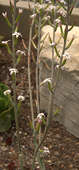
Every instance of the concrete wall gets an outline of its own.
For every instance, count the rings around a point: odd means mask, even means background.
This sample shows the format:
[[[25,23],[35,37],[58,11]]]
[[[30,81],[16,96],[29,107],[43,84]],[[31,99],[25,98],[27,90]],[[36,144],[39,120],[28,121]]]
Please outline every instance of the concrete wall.
[[[69,132],[78,137],[79,137],[79,27],[75,27],[69,32],[67,42],[67,45],[75,33],[75,38],[73,42],[71,47],[65,52],[68,52],[71,56],[71,57],[66,63],[63,70],[61,70],[61,72],[58,83],[55,93],[54,104],[54,106],[52,106],[51,111],[53,118],[63,124]],[[44,81],[46,78],[50,78],[51,76],[51,72],[52,54],[52,48],[49,46],[50,42],[48,36],[47,36],[43,44],[45,48],[41,51],[40,58],[40,82]],[[48,85],[46,82],[44,85],[40,87],[40,104],[41,110],[48,112],[49,96],[49,92]],[[53,35],[52,37],[53,32],[52,27],[51,27],[47,25],[42,30],[42,35],[44,36],[48,34],[46,33],[49,33],[52,40]],[[57,46],[58,51],[62,51],[63,45],[63,39],[62,37]],[[58,28],[56,32],[56,36],[55,39],[57,43],[58,41],[61,36],[60,29]],[[56,54],[54,56],[54,61],[56,67],[56,63],[58,63],[58,58]],[[54,82],[55,84],[57,72],[57,68],[55,67]],[[59,111],[57,115],[55,116],[54,117],[53,107],[55,112],[57,110]],[[64,25],[63,28],[64,30]]]

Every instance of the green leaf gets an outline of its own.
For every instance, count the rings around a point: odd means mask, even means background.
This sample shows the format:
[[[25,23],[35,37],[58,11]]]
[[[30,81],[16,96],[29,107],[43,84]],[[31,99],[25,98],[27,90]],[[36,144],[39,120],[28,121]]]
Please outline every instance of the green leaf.
[[[62,66],[64,66],[65,65],[67,60],[65,59],[64,59],[61,65]]]
[[[62,25],[60,27],[61,34],[64,39],[64,35]]]
[[[40,129],[41,126],[40,123],[37,123],[36,128],[36,132],[38,133]]]
[[[11,126],[11,121],[9,117],[10,116],[4,116],[2,120],[0,117],[0,132],[4,132],[8,130],[9,130],[9,129]]]
[[[12,25],[7,17],[5,19],[9,27],[12,28]]]
[[[21,55],[20,54],[17,58],[16,63],[16,65],[19,64],[19,63],[21,59]]]
[[[74,26],[72,25],[68,30],[68,32],[72,30]]]
[[[53,88],[51,87],[51,83],[48,82],[48,88],[51,93],[53,93]]]
[[[14,8],[12,4],[11,0],[10,1],[10,10],[13,15],[14,12]]]
[[[54,26],[51,21],[52,20],[48,20],[48,24],[52,27],[54,27]]]
[[[71,7],[69,12],[70,14],[71,15],[76,3],[76,0],[73,0],[72,3]]]
[[[37,49],[37,48],[33,40],[31,40],[32,44],[35,49]]]
[[[54,110],[54,115],[57,116],[55,115],[59,114],[60,110],[57,108],[55,112]]]
[[[0,132],[3,132],[7,130],[11,127],[11,121],[15,119],[14,112],[14,108],[11,102],[9,97],[4,95],[4,91],[7,90],[8,90],[8,86],[4,85],[6,84],[0,83]]]
[[[49,38],[50,44],[52,44],[52,40],[50,35],[49,33]]]
[[[42,51],[43,47],[43,45],[41,45],[40,49],[40,53]]]
[[[16,19],[16,24],[17,24],[21,16],[19,13]]]
[[[57,56],[60,58],[60,55],[55,45],[54,48]]]
[[[12,56],[12,52],[8,44],[6,44],[7,49],[9,54]]]
[[[29,125],[31,128],[32,129],[33,129],[33,125],[31,120],[29,123]]]
[[[42,41],[41,39],[40,43],[44,43],[45,40],[49,34],[48,32],[44,37],[43,35]]]
[[[72,44],[74,40],[74,39],[73,37],[65,49],[66,51],[69,47],[70,49],[70,47]]]
[[[64,37],[64,41],[66,41],[68,33],[67,28],[66,26],[65,28]]]
[[[67,10],[64,4],[59,1],[58,2],[61,7],[63,7],[63,8],[66,12]]]
[[[3,93],[4,91],[9,89],[8,86],[2,83],[0,83],[0,96],[3,97],[5,95]]]
[[[0,35],[0,43],[4,38],[4,36],[2,35]]]
[[[3,120],[4,116],[9,115],[10,115],[10,111],[12,110],[12,107],[8,107],[10,108],[3,110],[5,111],[0,112],[0,120],[2,118]]]

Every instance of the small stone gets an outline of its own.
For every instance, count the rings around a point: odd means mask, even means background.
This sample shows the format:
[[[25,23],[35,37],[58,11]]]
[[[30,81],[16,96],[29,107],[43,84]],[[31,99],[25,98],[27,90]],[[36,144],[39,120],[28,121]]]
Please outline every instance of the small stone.
[[[56,134],[56,138],[60,138],[60,135],[58,134]]]
[[[57,151],[55,151],[54,154],[55,156],[59,156],[59,152]]]
[[[69,168],[73,168],[73,165],[71,164],[70,163]]]

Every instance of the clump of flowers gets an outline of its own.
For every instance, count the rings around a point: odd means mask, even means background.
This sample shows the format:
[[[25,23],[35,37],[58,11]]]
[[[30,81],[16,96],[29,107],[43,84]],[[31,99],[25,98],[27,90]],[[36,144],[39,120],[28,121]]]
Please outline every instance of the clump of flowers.
[[[22,101],[26,100],[25,99],[25,97],[21,95],[19,95],[17,99],[17,100]]]
[[[49,149],[45,146],[43,148],[43,154],[48,155],[50,153]]]
[[[45,84],[46,83],[50,83],[51,85],[52,81],[51,83],[51,78],[47,78],[41,82],[40,85],[41,86]]]
[[[17,50],[16,52],[17,56],[19,54],[20,55],[24,55],[25,56],[26,55],[24,51],[20,50]]]
[[[5,96],[11,94],[11,90],[8,90],[4,91],[4,94]]]
[[[40,113],[38,114],[36,120],[37,118],[37,122],[41,123],[42,121],[45,117],[44,113]]]
[[[69,53],[65,52],[63,55],[64,58],[68,60],[69,58],[70,60],[71,56]]]
[[[15,74],[15,76],[17,72],[18,74],[18,70],[15,68],[10,68],[9,71],[10,71],[10,75],[11,75]]]
[[[7,45],[10,40],[6,40],[8,41],[2,41],[1,43],[5,45]]]
[[[36,17],[36,13],[35,13],[29,17],[32,19],[34,19]]]
[[[21,33],[16,31],[11,35],[14,36],[17,38],[22,37]]]
[[[7,12],[6,11],[2,13],[2,15],[5,19],[7,16]]]

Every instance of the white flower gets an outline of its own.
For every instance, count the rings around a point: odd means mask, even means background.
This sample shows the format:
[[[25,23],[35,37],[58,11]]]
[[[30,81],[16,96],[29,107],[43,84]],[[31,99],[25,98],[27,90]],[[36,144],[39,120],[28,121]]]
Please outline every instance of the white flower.
[[[63,58],[64,56],[67,60],[71,58],[70,54],[68,53],[64,53],[63,56]]]
[[[19,13],[20,15],[23,11],[23,9],[19,8]]]
[[[62,66],[61,67],[60,66],[58,63],[56,66],[57,69],[59,69],[59,67],[61,68],[61,70],[65,70],[65,68],[66,67]]]
[[[7,45],[7,43],[11,40],[6,40],[8,41],[3,41],[0,43]]]
[[[51,78],[48,78],[46,79],[40,83],[40,86],[46,83],[52,83]]]
[[[45,154],[49,154],[50,152],[48,148],[44,146],[43,154],[44,153]]]
[[[20,50],[17,50],[16,53],[17,54],[25,55],[25,52]]]
[[[37,119],[42,120],[43,117],[45,117],[44,113],[40,113],[37,115]]]
[[[56,24],[60,25],[61,24],[61,20],[60,19],[56,19],[55,22]]]
[[[64,4],[65,6],[66,4],[65,0],[58,0],[59,2]]]
[[[15,68],[10,68],[9,70],[10,72],[10,74],[11,76],[14,72],[15,76],[17,72],[18,74],[18,70]]]
[[[34,14],[29,17],[32,19],[36,17],[36,14]]]
[[[55,10],[56,10],[56,6],[52,6],[52,4],[49,8],[50,11]]]
[[[16,31],[12,34],[12,36],[16,36],[16,38],[21,37],[22,37],[21,33],[20,33]]]
[[[17,100],[22,101],[26,100],[25,99],[25,97],[20,95],[21,96],[18,96]]]
[[[66,17],[66,12],[61,10],[59,13],[61,16]]]
[[[45,0],[45,3],[51,3],[51,0]]]
[[[4,95],[9,95],[11,92],[11,90],[6,90],[5,92],[4,90]]]
[[[6,11],[2,13],[2,15],[5,19],[7,16],[7,12]]]
[[[57,69],[60,67],[58,63],[56,66]]]
[[[55,46],[55,42],[53,42],[49,45],[52,47]]]
[[[50,16],[46,16],[45,18],[44,16],[44,20],[49,20],[50,18]]]

